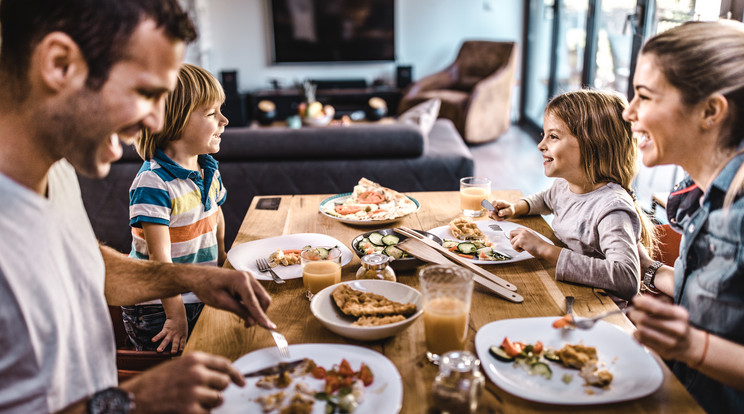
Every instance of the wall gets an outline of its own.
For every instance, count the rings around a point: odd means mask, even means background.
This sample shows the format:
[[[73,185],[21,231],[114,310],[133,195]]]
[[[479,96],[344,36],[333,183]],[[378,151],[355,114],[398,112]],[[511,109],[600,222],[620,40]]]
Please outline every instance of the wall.
[[[365,78],[369,84],[376,79],[382,79],[387,85],[394,85],[396,64],[412,65],[414,80],[442,69],[453,60],[463,39],[502,40],[519,41],[522,33],[523,6],[521,1],[505,0],[396,0],[396,46],[397,62],[366,64],[271,65],[267,0],[209,0],[201,3],[208,10],[199,18],[204,22],[203,26],[208,45],[202,47],[202,62],[211,71],[216,74],[224,70],[237,70],[240,91],[247,91],[270,87],[270,79],[277,79],[284,88],[306,78],[325,79],[348,78]]]

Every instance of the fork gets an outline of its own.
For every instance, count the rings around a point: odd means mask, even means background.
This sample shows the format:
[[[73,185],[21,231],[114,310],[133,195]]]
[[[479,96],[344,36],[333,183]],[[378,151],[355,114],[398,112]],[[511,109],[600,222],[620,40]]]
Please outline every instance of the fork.
[[[274,272],[269,265],[265,258],[257,258],[256,263],[257,267],[260,272],[270,272],[271,275],[274,282],[278,284],[282,284],[286,282]]]
[[[508,239],[510,239],[510,236],[497,224],[491,224],[487,226],[493,230],[498,232],[502,232],[504,236]]]
[[[617,314],[625,314],[633,309],[632,305],[625,308],[609,311],[593,317],[591,318],[579,320],[574,320],[573,324],[576,328],[583,329],[590,329],[601,319]]]
[[[269,330],[272,335],[280,354],[283,358],[290,359],[290,353],[288,345],[288,341],[286,339],[284,335],[275,330]]]

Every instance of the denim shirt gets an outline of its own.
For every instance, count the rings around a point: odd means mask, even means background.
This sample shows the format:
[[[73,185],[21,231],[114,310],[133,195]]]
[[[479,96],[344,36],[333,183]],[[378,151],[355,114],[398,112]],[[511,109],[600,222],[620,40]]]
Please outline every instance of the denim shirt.
[[[726,165],[712,183],[710,189],[705,194],[687,177],[670,196],[667,207],[670,224],[682,233],[679,256],[675,264],[674,292],[675,302],[690,311],[690,325],[744,346],[744,197],[739,197],[729,209],[723,209],[724,197],[737,171],[744,161],[744,154],[740,153]],[[679,361],[673,361],[671,365],[672,370],[681,382],[706,411],[713,413],[744,412],[744,394],[709,378]]]

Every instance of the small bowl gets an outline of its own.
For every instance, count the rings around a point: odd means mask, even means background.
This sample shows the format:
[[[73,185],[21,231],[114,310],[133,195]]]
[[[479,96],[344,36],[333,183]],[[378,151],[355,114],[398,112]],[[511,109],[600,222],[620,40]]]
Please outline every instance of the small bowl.
[[[354,319],[342,313],[334,302],[331,294],[340,284],[330,286],[315,294],[310,304],[311,312],[327,329],[343,337],[360,341],[372,341],[394,336],[408,327],[423,313],[423,298],[420,292],[410,286],[396,282],[377,280],[353,280],[355,281],[341,282],[358,291],[369,292],[381,295],[393,301],[401,303],[412,303],[416,305],[417,311],[403,321],[379,326],[353,326]]]
[[[334,114],[330,113],[332,114],[327,114],[322,117],[318,118],[312,118],[302,117],[302,124],[306,126],[326,126],[333,120]]]
[[[385,229],[370,231],[359,235],[352,240],[351,245],[351,250],[355,252],[358,257],[361,257],[365,255],[362,251],[357,250],[356,246],[363,238],[367,237],[372,233],[376,232],[380,233],[384,236],[391,234],[394,234],[400,238],[401,242],[409,237],[397,233],[391,228]],[[426,263],[421,260],[409,255],[409,257],[390,261],[390,265],[394,270],[399,271],[414,269]],[[430,239],[441,245],[443,242],[437,235],[420,230],[415,230]]]

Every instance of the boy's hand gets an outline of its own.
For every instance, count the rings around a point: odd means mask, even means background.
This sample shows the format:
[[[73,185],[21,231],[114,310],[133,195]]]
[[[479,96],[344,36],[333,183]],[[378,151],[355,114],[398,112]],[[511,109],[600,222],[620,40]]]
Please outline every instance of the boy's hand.
[[[496,210],[496,212],[489,211],[488,216],[493,219],[498,221],[502,221],[514,217],[516,214],[515,207],[513,204],[503,200],[494,200],[492,203]]]
[[[232,382],[240,386],[245,385],[242,375],[233,367],[229,360],[223,357],[199,352],[194,352],[173,360],[165,362],[140,374],[134,378],[121,384],[120,388],[133,392],[137,412],[154,412],[204,413],[222,404],[223,400],[222,391]]]
[[[186,319],[167,318],[163,326],[163,328],[156,336],[152,338],[153,343],[162,340],[157,349],[158,352],[163,352],[170,343],[171,345],[171,353],[175,354],[183,350],[186,343],[188,332],[188,323]]]

